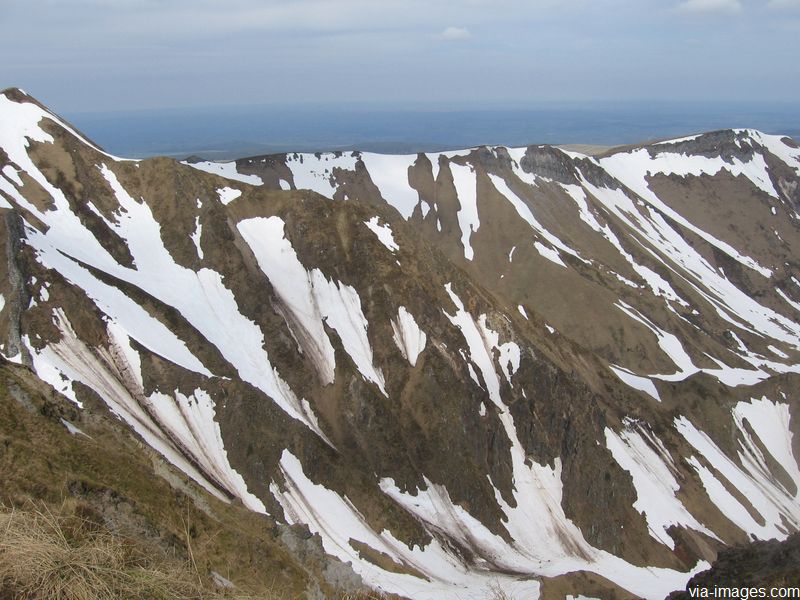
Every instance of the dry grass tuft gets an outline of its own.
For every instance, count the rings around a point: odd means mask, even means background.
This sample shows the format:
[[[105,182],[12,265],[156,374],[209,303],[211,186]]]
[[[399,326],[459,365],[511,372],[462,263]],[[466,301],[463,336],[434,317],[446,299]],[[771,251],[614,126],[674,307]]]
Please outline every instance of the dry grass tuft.
[[[32,505],[21,510],[0,506],[0,591],[0,599],[7,598],[38,600],[114,600],[123,598],[134,600],[213,600],[235,596],[206,587],[198,573],[189,566],[169,559],[164,555],[113,534],[105,528],[73,514],[56,514],[44,505]]]

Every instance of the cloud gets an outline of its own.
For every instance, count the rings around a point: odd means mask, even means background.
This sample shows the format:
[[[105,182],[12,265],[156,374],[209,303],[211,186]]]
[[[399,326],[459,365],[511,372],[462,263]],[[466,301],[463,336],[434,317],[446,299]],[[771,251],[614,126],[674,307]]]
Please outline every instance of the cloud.
[[[770,0],[767,4],[768,8],[777,10],[796,9],[800,9],[800,0]]]
[[[439,35],[439,39],[446,41],[456,41],[469,39],[471,35],[470,31],[465,28],[451,26],[444,29]]]
[[[726,14],[735,14],[741,12],[742,8],[742,3],[738,0],[687,0],[677,6],[677,11],[685,13]]]

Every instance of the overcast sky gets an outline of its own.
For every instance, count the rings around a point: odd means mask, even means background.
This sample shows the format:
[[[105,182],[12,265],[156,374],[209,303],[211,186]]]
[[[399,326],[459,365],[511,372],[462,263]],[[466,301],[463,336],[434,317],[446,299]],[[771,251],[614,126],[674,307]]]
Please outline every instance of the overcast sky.
[[[0,87],[19,86],[60,112],[321,102],[342,105],[355,102],[385,104],[499,105],[555,101],[642,100],[775,102],[800,102],[800,0],[150,0],[0,0]]]

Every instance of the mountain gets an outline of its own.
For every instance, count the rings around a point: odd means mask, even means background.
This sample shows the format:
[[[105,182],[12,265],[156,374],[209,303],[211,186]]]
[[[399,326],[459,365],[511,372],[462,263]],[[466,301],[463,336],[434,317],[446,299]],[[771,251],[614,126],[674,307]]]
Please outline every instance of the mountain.
[[[265,522],[319,542],[333,564],[346,563],[371,588],[409,598],[568,597],[663,598],[708,566],[722,548],[751,540],[784,539],[800,528],[799,408],[800,404],[800,148],[791,140],[748,130],[729,130],[587,154],[550,146],[472,148],[464,151],[393,156],[357,152],[274,155],[222,163],[124,159],[109,155],[22,91],[9,89],[0,96],[0,190],[4,246],[0,350],[8,360],[26,365],[79,411],[104,409],[217,502],[241,504]]]

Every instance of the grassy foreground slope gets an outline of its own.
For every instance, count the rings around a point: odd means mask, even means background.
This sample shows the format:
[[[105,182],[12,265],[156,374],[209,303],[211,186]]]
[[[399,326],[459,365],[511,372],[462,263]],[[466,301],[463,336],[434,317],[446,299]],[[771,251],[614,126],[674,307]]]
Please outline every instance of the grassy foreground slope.
[[[98,401],[79,410],[38,380],[27,368],[0,360],[0,580],[0,598],[255,598],[340,597],[347,592],[347,578],[340,572],[337,590],[336,569],[314,550],[314,542],[240,506],[220,502],[180,474],[139,441]],[[287,542],[298,552],[295,556],[285,549]]]

